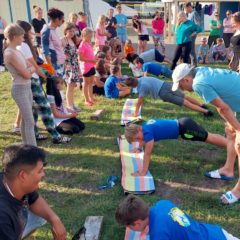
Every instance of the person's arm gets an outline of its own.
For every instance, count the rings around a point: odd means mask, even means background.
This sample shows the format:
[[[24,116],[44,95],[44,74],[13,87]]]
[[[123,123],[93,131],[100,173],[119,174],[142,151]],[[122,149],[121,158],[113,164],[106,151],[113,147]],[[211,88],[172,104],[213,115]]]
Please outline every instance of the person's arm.
[[[143,164],[142,169],[140,169],[134,173],[132,173],[132,176],[145,176],[147,174],[149,167],[151,154],[154,146],[154,140],[150,140],[152,141],[147,142],[145,145],[143,161]]]
[[[63,114],[58,111],[55,104],[51,103],[50,102],[50,106],[54,117],[57,118],[73,118],[77,116],[77,113],[75,112],[73,113]]]
[[[240,131],[240,124],[236,118],[233,112],[229,106],[219,97],[218,97],[211,101],[211,102],[216,108],[221,117],[229,124],[233,127],[232,128],[236,130],[236,131]]]
[[[5,62],[11,64],[15,68],[19,75],[26,79],[27,80],[31,79],[32,73],[36,72],[34,67],[26,68],[22,62],[15,56],[14,56],[11,54],[8,53],[4,55],[4,58]]]
[[[95,79],[95,83],[97,87],[102,88],[104,87],[104,83],[101,81],[99,77],[95,76],[94,81]]]
[[[137,105],[136,103],[136,108],[134,116],[137,117],[139,114],[140,107],[142,106],[143,101],[143,97],[139,97],[138,100]]]
[[[65,240],[67,235],[66,229],[65,228],[59,217],[56,214],[50,207],[46,201],[40,196],[39,196],[37,200],[32,204],[30,206],[30,210],[35,214],[38,216],[42,217],[50,223],[52,227],[52,231],[54,239],[55,240]]]
[[[42,42],[42,48],[43,54],[45,57],[47,63],[51,65],[52,65],[50,54],[49,44],[50,44],[49,38],[50,36],[50,29],[46,29],[46,30],[42,32],[41,40]]]
[[[95,59],[85,58],[83,54],[79,52],[78,51],[79,60],[83,62],[91,62],[96,63],[97,61],[97,56]]]
[[[221,29],[220,28],[222,27],[222,23],[223,22],[219,21],[217,23],[217,28]]]
[[[45,80],[47,79],[47,76],[45,74],[39,67],[34,59],[35,58],[30,58],[26,60],[31,64],[31,65],[35,67],[36,71],[36,73],[40,76]]]

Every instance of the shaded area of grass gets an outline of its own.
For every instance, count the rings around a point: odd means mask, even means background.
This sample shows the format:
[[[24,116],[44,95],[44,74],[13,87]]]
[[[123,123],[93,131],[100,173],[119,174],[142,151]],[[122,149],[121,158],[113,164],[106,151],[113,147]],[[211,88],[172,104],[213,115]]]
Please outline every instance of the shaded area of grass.
[[[120,124],[121,111],[125,100],[108,100],[100,97],[98,103],[92,108],[84,108],[81,93],[76,90],[76,101],[83,109],[79,116],[82,121],[86,123],[86,129],[83,133],[73,136],[72,142],[68,145],[53,145],[50,139],[40,144],[48,153],[48,165],[46,169],[46,176],[41,185],[40,192],[59,215],[64,223],[69,233],[68,240],[75,233],[88,215],[104,215],[104,221],[103,230],[101,239],[106,240],[112,239],[117,240],[123,239],[124,233],[124,228],[116,224],[114,218],[114,212],[119,203],[124,197],[120,184],[111,189],[105,190],[99,190],[97,186],[105,184],[108,175],[121,175],[121,170],[118,148],[116,144],[116,137],[124,132]],[[142,197],[151,205],[160,198],[166,197],[175,201],[193,217],[201,221],[220,224],[229,231],[238,235],[240,231],[239,220],[239,205],[223,207],[219,202],[219,198],[222,192],[232,187],[234,183],[230,184],[220,184],[213,181],[204,179],[203,175],[204,171],[218,168],[225,161],[226,151],[213,146],[200,143],[191,143],[180,140],[162,141],[156,144],[151,161],[150,169],[156,180],[156,193]],[[189,116],[205,127],[209,131],[223,134],[224,123],[215,111],[215,118],[207,119],[200,114],[192,112],[187,109],[178,107],[172,104],[157,101],[147,98],[144,102],[142,115],[144,119],[157,118],[178,118],[184,116]],[[1,155],[6,145],[20,141],[20,137],[11,133],[11,129],[16,113],[17,108],[10,95],[11,81],[9,73],[0,74],[1,83],[0,88],[0,149]],[[107,111],[101,121],[90,121],[91,112],[104,107]],[[36,232],[36,239],[51,239],[51,232],[48,225]],[[157,179],[174,183],[166,186]],[[123,72],[129,75],[129,71],[124,65]],[[39,126],[44,129],[40,121]],[[185,187],[187,186],[194,186],[197,188]],[[196,94],[190,94],[196,98]]]

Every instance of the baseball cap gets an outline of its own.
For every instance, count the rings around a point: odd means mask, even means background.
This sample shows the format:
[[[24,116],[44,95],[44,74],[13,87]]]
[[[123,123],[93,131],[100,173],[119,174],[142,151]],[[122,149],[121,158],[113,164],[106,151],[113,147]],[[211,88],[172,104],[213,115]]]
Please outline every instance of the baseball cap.
[[[172,76],[173,82],[172,91],[177,91],[177,90],[179,86],[179,82],[191,71],[194,67],[189,64],[185,63],[181,63],[183,64],[179,64],[174,70]]]

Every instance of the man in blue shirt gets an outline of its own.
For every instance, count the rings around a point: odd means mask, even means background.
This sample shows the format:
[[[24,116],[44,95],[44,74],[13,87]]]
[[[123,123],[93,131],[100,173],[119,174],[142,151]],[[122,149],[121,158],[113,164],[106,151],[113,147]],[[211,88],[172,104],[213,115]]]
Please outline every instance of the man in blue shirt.
[[[214,105],[222,118],[226,121],[226,133],[228,141],[228,153],[227,160],[224,166],[217,170],[205,173],[205,176],[212,178],[227,180],[234,180],[234,165],[237,154],[240,158],[240,125],[234,113],[240,112],[240,75],[239,73],[224,69],[215,69],[207,67],[202,67],[194,68],[187,64],[179,64],[173,72],[173,85],[172,90],[174,91],[179,88],[190,92],[195,91],[206,103],[210,103]],[[232,190],[222,195],[221,199],[223,204],[231,204],[240,200],[240,178]]]
[[[134,116],[136,116],[137,117],[141,106],[143,102],[143,98],[149,95],[154,99],[156,99],[160,98],[161,100],[175,104],[179,106],[184,106],[192,110],[203,113],[205,117],[206,116],[209,117],[210,116],[214,116],[212,112],[206,109],[206,107],[194,99],[190,97],[184,95],[182,91],[173,92],[171,89],[172,85],[159,79],[152,77],[144,77],[138,78],[130,77],[126,79],[126,85],[133,88],[137,87],[138,92],[139,96]]]
[[[124,47],[124,45],[126,41],[128,36],[127,35],[127,29],[126,27],[128,22],[127,17],[126,15],[122,14],[122,8],[121,4],[117,4],[116,8],[118,13],[118,14],[115,15],[115,16],[117,23],[117,27],[116,32],[117,30],[117,35],[119,38],[122,44],[122,50]]]
[[[154,143],[160,140],[173,139],[177,139],[180,135],[183,139],[187,140],[196,141],[200,141],[216,145],[222,147],[226,147],[227,143],[226,139],[220,135],[209,133],[202,127],[190,118],[181,118],[172,120],[170,119],[152,119],[148,121],[141,126],[134,124],[128,124],[125,128],[125,136],[127,140],[130,144],[133,142],[139,142],[139,146],[138,149],[133,149],[133,152],[138,152],[142,150],[143,145],[145,145],[143,163],[143,167],[134,173],[132,174],[135,176],[145,176],[148,170],[150,161],[151,154],[154,146]]]
[[[137,57],[133,62],[136,68],[143,71],[143,76],[145,77],[149,74],[151,74],[157,76],[163,75],[164,76],[168,78],[171,78],[172,76],[172,72],[166,65],[158,64],[159,63],[150,62],[144,63],[144,62],[141,58]]]
[[[180,209],[172,202],[168,200],[161,200],[159,201],[149,209],[148,205],[140,198],[136,196],[132,195],[128,195],[128,197],[124,199],[117,209],[115,215],[116,221],[120,224],[124,225],[135,231],[143,232],[147,233],[147,228],[149,228],[148,232],[151,240],[240,240],[227,232],[221,227],[217,225],[203,223],[197,221],[193,219]]]

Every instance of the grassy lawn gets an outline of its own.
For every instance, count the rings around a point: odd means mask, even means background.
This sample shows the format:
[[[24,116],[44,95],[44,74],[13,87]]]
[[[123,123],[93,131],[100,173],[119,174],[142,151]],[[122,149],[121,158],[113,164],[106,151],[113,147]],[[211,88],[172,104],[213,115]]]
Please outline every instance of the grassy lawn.
[[[74,136],[70,144],[66,145],[53,145],[50,140],[38,144],[47,151],[49,164],[46,168],[46,176],[42,182],[40,192],[46,199],[63,221],[68,231],[68,240],[79,229],[88,215],[104,215],[104,222],[101,240],[121,240],[124,236],[124,228],[116,224],[114,218],[115,209],[124,197],[122,189],[119,182],[113,189],[99,190],[97,186],[105,184],[108,175],[121,175],[121,171],[118,148],[116,144],[116,137],[123,132],[120,122],[121,111],[125,100],[107,100],[101,97],[93,108],[84,108],[81,93],[77,91],[76,99],[79,106],[83,108],[79,115],[80,119],[87,125],[83,133]],[[203,172],[215,169],[225,162],[226,151],[207,144],[186,142],[181,140],[174,140],[170,141],[162,141],[156,144],[152,157],[150,167],[151,172],[155,179],[156,191],[153,195],[142,197],[151,205],[159,199],[167,198],[172,200],[193,217],[201,221],[220,224],[228,231],[239,236],[240,229],[239,204],[232,206],[221,206],[219,198],[223,192],[231,188],[235,183],[226,183],[205,179]],[[157,118],[178,118],[184,116],[190,116],[209,131],[223,134],[224,124],[216,112],[214,118],[206,119],[202,115],[177,106],[159,101],[154,101],[149,98],[144,102],[142,115],[144,119]],[[11,134],[12,127],[15,117],[17,108],[10,95],[11,79],[9,73],[2,73],[0,77],[0,154],[2,154],[4,147],[11,143],[20,141],[20,136]],[[101,121],[90,121],[90,114],[98,108],[105,108],[107,112]],[[35,234],[35,239],[51,239],[51,231],[47,224]],[[129,74],[128,69],[123,69],[123,72]],[[39,126],[43,129],[43,125],[39,121]]]

